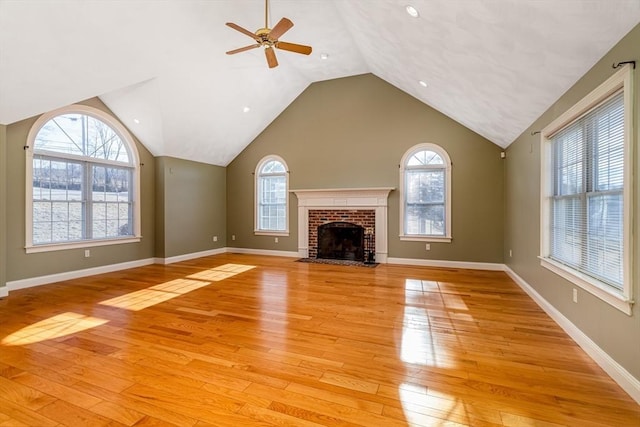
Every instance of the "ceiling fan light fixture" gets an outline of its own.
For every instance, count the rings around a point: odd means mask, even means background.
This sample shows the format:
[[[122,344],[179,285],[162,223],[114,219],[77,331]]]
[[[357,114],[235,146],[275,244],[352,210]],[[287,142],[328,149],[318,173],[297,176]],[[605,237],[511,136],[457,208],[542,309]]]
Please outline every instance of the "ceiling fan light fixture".
[[[280,37],[294,26],[293,22],[284,16],[273,28],[269,28],[268,21],[269,1],[265,0],[265,26],[255,31],[255,33],[248,30],[232,22],[227,22],[226,25],[231,28],[246,35],[256,42],[250,45],[235,49],[226,52],[227,55],[232,55],[261,47],[264,49],[265,55],[269,68],[274,68],[278,66],[275,49],[283,50],[304,55],[310,55],[313,47],[299,44],[281,41]]]
[[[407,5],[405,8],[406,12],[412,17],[414,18],[418,18],[420,16],[419,12],[415,7],[411,5]]]

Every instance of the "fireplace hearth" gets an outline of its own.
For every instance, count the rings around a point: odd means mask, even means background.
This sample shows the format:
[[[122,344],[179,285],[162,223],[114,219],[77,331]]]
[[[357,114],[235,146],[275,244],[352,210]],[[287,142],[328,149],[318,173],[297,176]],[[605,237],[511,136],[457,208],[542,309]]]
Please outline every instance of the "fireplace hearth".
[[[317,231],[318,235],[317,258],[324,259],[334,259],[360,261],[365,261],[364,248],[364,227],[348,222],[331,222],[319,226]]]

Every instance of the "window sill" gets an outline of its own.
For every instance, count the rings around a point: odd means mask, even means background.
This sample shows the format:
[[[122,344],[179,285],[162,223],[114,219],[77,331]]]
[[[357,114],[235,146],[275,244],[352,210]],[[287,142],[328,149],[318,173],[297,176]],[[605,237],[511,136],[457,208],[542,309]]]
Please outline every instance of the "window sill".
[[[288,237],[289,235],[289,230],[279,231],[258,230],[254,230],[254,235],[258,236],[260,235],[265,236],[269,236]]]
[[[27,254],[34,253],[38,253],[72,249],[96,247],[114,245],[118,244],[137,243],[141,241],[141,236],[136,237],[131,237],[115,239],[94,240],[69,243],[52,244],[40,245],[26,246],[25,250]]]
[[[425,236],[411,235],[400,235],[400,241],[409,241],[432,242],[436,242],[449,243],[452,241],[452,237]]]
[[[588,276],[584,275],[569,268],[560,263],[554,261],[547,258],[539,257],[542,266],[602,300],[617,309],[630,316],[632,313],[632,308],[634,301],[626,298],[621,294],[615,292],[605,285]]]

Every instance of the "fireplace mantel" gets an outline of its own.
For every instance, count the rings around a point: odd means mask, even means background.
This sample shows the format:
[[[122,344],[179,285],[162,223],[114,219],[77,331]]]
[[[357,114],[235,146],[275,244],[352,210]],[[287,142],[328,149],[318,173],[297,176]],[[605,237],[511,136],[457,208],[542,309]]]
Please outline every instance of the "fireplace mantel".
[[[353,188],[331,189],[311,189],[291,190],[290,192],[295,193],[298,199],[298,241],[299,255],[304,258],[308,257],[309,251],[309,237],[308,233],[309,219],[309,210],[318,209],[368,209],[375,210],[376,248],[376,262],[386,263],[388,254],[388,222],[387,218],[388,202],[388,195],[395,188],[391,187],[382,187],[378,188]]]

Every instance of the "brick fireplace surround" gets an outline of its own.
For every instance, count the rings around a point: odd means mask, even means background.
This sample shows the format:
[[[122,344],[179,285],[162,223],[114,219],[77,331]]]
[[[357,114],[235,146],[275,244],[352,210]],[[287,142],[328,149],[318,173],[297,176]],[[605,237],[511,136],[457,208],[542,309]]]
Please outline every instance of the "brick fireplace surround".
[[[371,209],[365,210],[359,210],[313,209],[308,211],[308,257],[313,258],[317,257],[317,249],[318,227],[324,224],[335,222],[348,222],[363,227],[367,233],[375,234],[375,210]]]
[[[304,258],[317,256],[317,227],[328,222],[341,221],[353,223],[364,227],[373,229],[375,236],[375,262],[386,263],[388,254],[388,223],[387,219],[388,201],[388,194],[394,188],[361,188],[359,189],[336,189],[292,190],[298,198],[298,248],[299,256]]]

